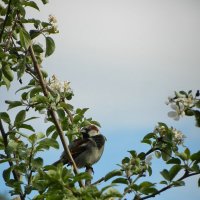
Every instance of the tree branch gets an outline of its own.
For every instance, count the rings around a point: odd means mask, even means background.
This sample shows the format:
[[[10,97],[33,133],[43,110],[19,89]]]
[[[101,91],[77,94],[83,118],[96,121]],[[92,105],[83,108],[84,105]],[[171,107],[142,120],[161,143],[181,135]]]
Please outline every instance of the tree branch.
[[[64,135],[62,128],[57,118],[55,111],[51,108],[49,108],[49,112],[53,120],[57,130],[63,146],[65,152],[68,156],[72,164],[74,169],[74,173],[77,174],[78,174],[78,169],[69,149],[66,141]],[[32,47],[32,45],[31,44],[28,50],[32,59],[35,71],[37,73],[40,85],[41,85],[44,95],[44,96],[48,97],[48,91],[41,72],[40,67],[35,56],[34,51]],[[80,187],[84,187],[83,183],[80,181],[79,183]]]
[[[5,149],[4,150],[4,151],[7,156],[7,158],[11,158],[11,155],[10,154],[5,151],[7,150],[5,150],[8,145],[8,142],[7,135],[4,129],[1,119],[0,120],[0,130],[3,140]],[[19,175],[15,169],[13,169],[12,172],[13,176],[16,182],[17,180],[17,183],[20,179]],[[24,195],[23,197],[23,193],[21,187],[20,188],[20,193],[19,195],[21,200],[25,200]],[[8,161],[10,167],[13,167],[14,165],[12,161]]]

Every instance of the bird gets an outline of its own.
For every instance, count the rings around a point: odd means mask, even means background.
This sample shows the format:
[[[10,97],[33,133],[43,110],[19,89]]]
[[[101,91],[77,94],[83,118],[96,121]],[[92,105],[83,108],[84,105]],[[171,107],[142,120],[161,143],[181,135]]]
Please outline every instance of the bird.
[[[72,156],[76,164],[77,168],[83,168],[85,167],[87,169],[91,168],[93,172],[93,170],[92,165],[99,161],[103,153],[106,139],[105,136],[101,134],[98,128],[94,125],[89,125],[81,129],[82,138],[76,139],[69,144],[68,146]],[[59,160],[53,163],[54,166],[56,166],[60,163],[63,163],[63,165],[68,164],[66,165],[71,165],[71,162],[65,152],[63,152]]]

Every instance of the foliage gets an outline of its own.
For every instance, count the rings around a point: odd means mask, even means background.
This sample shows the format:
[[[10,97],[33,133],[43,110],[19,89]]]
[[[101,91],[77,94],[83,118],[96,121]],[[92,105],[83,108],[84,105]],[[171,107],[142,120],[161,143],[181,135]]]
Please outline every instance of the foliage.
[[[87,186],[83,185],[83,180],[87,181],[92,179],[91,175],[86,172],[79,173],[76,166],[72,159],[72,167],[67,168],[61,165],[55,166],[45,166],[43,162],[44,158],[37,155],[42,151],[47,151],[51,148],[63,148],[67,152],[66,138],[70,141],[80,137],[80,129],[88,124],[101,125],[91,118],[85,118],[85,112],[89,109],[85,108],[76,109],[69,103],[73,96],[73,91],[71,90],[70,83],[66,81],[62,82],[57,79],[55,75],[49,79],[47,72],[42,67],[42,63],[44,58],[52,55],[55,49],[55,45],[54,41],[50,35],[58,33],[55,16],[50,15],[47,23],[33,18],[27,18],[26,13],[28,7],[39,11],[39,8],[35,1],[23,0],[3,0],[0,7],[0,86],[9,89],[12,83],[13,85],[16,77],[22,85],[16,92],[20,94],[20,99],[14,101],[8,100],[5,102],[10,110],[18,108],[19,110],[13,121],[8,112],[0,111],[0,131],[2,136],[0,139],[0,163],[8,163],[9,167],[4,170],[2,175],[6,184],[10,189],[10,194],[18,196],[22,200],[32,196],[35,199],[102,199],[125,198],[128,193],[132,193],[134,200],[147,199],[155,196],[173,187],[183,186],[186,178],[200,174],[200,151],[192,153],[188,148],[184,146],[184,135],[179,131],[162,123],[158,123],[153,132],[148,134],[143,138],[142,143],[149,145],[149,150],[145,152],[137,152],[134,150],[129,151],[129,156],[123,158],[117,169],[113,170],[97,181]],[[175,97],[169,98],[169,103],[174,111],[169,112],[169,116],[177,120],[183,115],[194,116],[196,120],[196,126],[200,126],[200,109],[199,91],[193,96],[191,91],[187,92],[181,91],[175,93]],[[51,123],[44,133],[37,133],[31,122],[37,118],[33,116],[27,118],[27,114],[30,109],[42,115],[45,114],[45,120]],[[156,154],[154,158],[162,159],[168,167],[160,172],[161,178],[160,183],[153,183],[149,180],[149,176],[154,172],[151,164],[153,158],[152,154]],[[37,41],[38,37],[44,37],[45,49]],[[101,189],[96,186],[102,182],[106,182],[107,186]],[[23,78],[26,76],[29,80],[28,84],[23,84]],[[123,193],[117,191],[118,184],[124,189]],[[62,147],[59,146],[58,141],[59,137],[62,143]],[[43,5],[49,2],[46,0],[42,0]]]

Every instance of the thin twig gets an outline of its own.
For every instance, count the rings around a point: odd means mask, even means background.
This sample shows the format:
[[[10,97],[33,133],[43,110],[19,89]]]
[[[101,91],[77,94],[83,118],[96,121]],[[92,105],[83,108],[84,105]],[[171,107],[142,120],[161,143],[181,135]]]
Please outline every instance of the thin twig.
[[[27,183],[28,182],[27,186],[30,186],[32,177],[32,172],[33,174],[32,167],[32,162],[34,147],[33,143],[32,145],[29,158],[28,163],[28,171],[29,171],[27,179],[28,179]],[[24,194],[24,198],[25,198],[27,194],[27,190],[25,188]]]
[[[5,53],[9,47],[10,43],[12,39],[13,31],[15,28],[16,24],[16,20],[15,19],[14,26],[13,24],[12,29],[8,35],[7,43],[6,44],[4,50]]]
[[[6,16],[3,24],[2,29],[0,33],[0,43],[1,43],[4,31],[8,18],[8,17],[10,13],[11,4],[12,0],[9,0],[7,10]]]
[[[169,189],[175,185],[175,183],[171,183],[171,184],[159,190],[153,194],[145,196],[145,197],[140,198],[140,200],[142,200],[154,197],[159,194],[167,190],[168,189]],[[176,181],[175,182],[184,180],[185,179],[191,176],[193,176],[199,174],[200,174],[200,172],[197,172],[189,174],[186,172],[185,173],[181,178],[180,178]]]

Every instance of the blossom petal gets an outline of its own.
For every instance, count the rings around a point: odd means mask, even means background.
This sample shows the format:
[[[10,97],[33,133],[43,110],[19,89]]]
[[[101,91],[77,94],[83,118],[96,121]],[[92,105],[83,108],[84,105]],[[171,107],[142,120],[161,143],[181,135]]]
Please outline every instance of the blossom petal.
[[[173,118],[177,117],[178,116],[177,112],[173,111],[169,111],[171,112],[168,112],[168,117]]]

